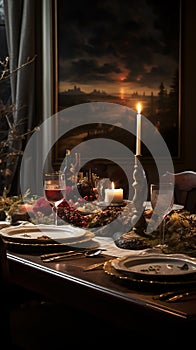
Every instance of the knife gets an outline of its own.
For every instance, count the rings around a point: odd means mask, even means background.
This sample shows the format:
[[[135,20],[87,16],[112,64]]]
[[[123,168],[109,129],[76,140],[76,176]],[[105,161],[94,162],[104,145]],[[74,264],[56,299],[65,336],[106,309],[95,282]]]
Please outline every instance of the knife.
[[[51,253],[42,254],[41,257],[43,259],[48,258],[59,255],[64,255],[76,252],[76,250],[66,250],[68,251],[63,251]]]

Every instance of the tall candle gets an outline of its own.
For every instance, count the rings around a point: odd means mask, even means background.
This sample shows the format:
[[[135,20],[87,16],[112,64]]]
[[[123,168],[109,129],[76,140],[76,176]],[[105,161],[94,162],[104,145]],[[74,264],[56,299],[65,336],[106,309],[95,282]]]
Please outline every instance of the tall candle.
[[[114,189],[114,184],[112,181],[112,188],[110,189],[105,189],[105,202],[108,203],[122,203],[123,201],[123,190],[122,188]]]
[[[141,105],[139,102],[137,105],[137,121],[136,138],[136,156],[142,155],[141,154]]]

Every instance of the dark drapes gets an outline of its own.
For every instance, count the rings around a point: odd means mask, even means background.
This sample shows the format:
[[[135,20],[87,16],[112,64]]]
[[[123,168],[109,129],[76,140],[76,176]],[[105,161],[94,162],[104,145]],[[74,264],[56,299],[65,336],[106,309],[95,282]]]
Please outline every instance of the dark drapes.
[[[42,59],[41,55],[42,51],[41,10],[42,1],[38,0],[4,0],[5,20],[8,48],[10,63],[10,72],[16,72],[10,75],[11,91],[11,102],[15,105],[12,118],[12,122],[16,129],[17,135],[28,134],[28,137],[14,139],[11,130],[9,134],[11,150],[16,152],[23,151],[26,143],[31,134],[28,132],[40,123],[42,116],[42,96],[41,71]],[[21,156],[7,159],[6,184],[10,195],[15,195],[20,194],[19,179]]]

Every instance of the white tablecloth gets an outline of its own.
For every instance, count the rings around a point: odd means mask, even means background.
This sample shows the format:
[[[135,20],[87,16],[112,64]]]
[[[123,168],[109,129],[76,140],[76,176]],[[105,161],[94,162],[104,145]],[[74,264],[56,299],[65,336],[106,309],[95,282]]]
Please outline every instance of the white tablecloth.
[[[144,250],[137,250],[123,249],[116,246],[113,239],[110,237],[100,237],[96,236],[93,240],[99,243],[101,249],[102,248],[107,250],[103,252],[105,254],[103,255],[108,255],[116,257],[121,257],[129,255],[129,256],[132,255],[134,256],[139,254],[144,253]]]

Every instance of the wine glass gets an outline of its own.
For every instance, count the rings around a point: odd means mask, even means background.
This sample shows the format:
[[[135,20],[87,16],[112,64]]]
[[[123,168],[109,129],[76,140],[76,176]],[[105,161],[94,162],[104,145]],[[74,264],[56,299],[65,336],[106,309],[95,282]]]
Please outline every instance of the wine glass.
[[[151,184],[150,187],[150,196],[151,204],[154,211],[156,207],[156,211],[157,217],[159,220],[161,217],[161,223],[159,226],[161,236],[160,239],[160,243],[156,246],[161,249],[166,247],[165,238],[165,234],[166,216],[169,214],[173,207],[174,201],[174,187],[173,183],[164,183],[162,184]]]
[[[45,197],[52,207],[54,212],[54,224],[57,225],[58,223],[58,217],[57,210],[59,203],[60,203],[64,200],[66,193],[66,186],[65,175],[62,173],[46,173],[44,176],[44,189]]]

